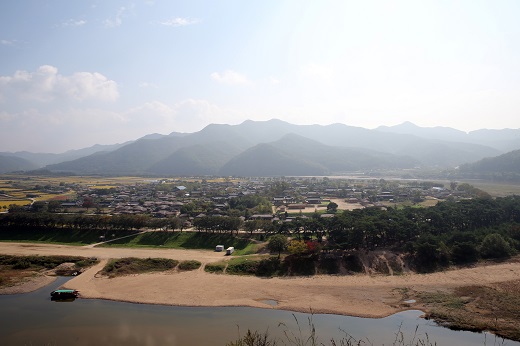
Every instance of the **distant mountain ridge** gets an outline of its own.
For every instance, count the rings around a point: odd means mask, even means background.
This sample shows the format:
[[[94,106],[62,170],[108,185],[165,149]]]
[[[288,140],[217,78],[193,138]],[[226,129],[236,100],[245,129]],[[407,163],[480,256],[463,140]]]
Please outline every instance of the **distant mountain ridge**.
[[[520,149],[520,129],[508,129],[496,130],[484,129],[472,131],[468,133],[458,130],[446,127],[420,127],[410,122],[406,122],[392,127],[385,126],[381,126],[375,129],[382,132],[401,134],[407,134],[425,138],[448,141],[478,144],[494,148],[500,151],[505,152]]]
[[[520,130],[488,130],[474,131],[469,135],[462,131],[442,127],[422,128],[408,122],[394,127],[382,127],[372,130],[340,124],[324,125],[296,125],[274,119],[267,121],[246,121],[238,125],[212,124],[195,133],[181,133],[173,132],[169,135],[151,134],[134,141],[112,146],[96,146],[73,152],[71,160],[62,155],[62,161],[44,165],[47,170],[59,172],[75,172],[83,174],[105,174],[198,175],[247,175],[252,176],[311,175],[414,167],[418,166],[448,168],[503,154],[502,148],[516,145],[520,150]],[[475,138],[483,138],[488,145],[478,144]],[[16,152],[9,156],[17,156]]]
[[[17,171],[24,171],[33,170],[39,167],[35,164],[23,158],[11,156],[0,155],[0,174]]]

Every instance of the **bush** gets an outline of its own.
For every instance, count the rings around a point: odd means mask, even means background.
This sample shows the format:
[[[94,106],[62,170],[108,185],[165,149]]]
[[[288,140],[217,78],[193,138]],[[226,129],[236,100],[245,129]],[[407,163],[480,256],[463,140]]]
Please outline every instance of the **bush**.
[[[332,257],[324,257],[322,258],[321,258],[318,264],[318,272],[322,274],[338,274],[340,270],[340,264],[338,260],[336,258]]]
[[[452,247],[451,252],[451,259],[453,263],[458,264],[463,264],[476,262],[478,260],[479,254],[478,250],[474,244],[467,242],[462,243],[457,243]]]
[[[211,264],[206,264],[204,269],[206,272],[213,273],[223,273],[226,266],[226,264],[224,263],[209,263]]]
[[[314,256],[305,257],[299,256],[291,256],[285,257],[284,264],[288,270],[286,271],[292,275],[314,275],[316,272],[316,267],[315,260]]]
[[[149,258],[145,259],[133,258],[123,258],[110,261],[105,267],[102,272],[112,277],[121,275],[136,274],[148,272],[169,270],[175,268],[179,262],[176,260],[160,258]]]
[[[506,258],[511,256],[512,250],[510,246],[506,241],[501,235],[496,233],[493,233],[486,236],[483,240],[480,249],[480,253],[483,258]]]
[[[190,270],[194,270],[198,269],[201,265],[201,262],[194,260],[188,260],[180,262],[179,267],[178,265],[179,270],[189,271]]]
[[[347,270],[359,273],[364,271],[363,265],[359,257],[353,254],[349,254],[351,255],[346,255],[343,259],[344,264]]]
[[[229,263],[226,272],[230,274],[239,275],[256,275],[257,271],[260,261],[251,261],[247,260],[242,262],[236,263]]]
[[[281,267],[281,263],[279,258],[275,257],[269,257],[271,258],[261,260],[258,265],[257,270],[255,274],[258,276],[272,276],[277,275]]]
[[[11,267],[14,269],[22,270],[24,269],[28,269],[31,265],[30,261],[24,259],[20,259]]]

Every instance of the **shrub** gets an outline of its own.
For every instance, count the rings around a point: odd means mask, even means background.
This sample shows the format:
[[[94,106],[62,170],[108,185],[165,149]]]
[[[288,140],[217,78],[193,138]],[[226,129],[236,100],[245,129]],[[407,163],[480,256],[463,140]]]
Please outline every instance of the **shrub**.
[[[13,269],[17,269],[21,270],[29,268],[31,265],[30,261],[23,259],[19,259],[12,267]]]
[[[281,267],[281,263],[279,258],[275,257],[271,257],[267,259],[262,259],[259,263],[255,274],[258,276],[272,276],[277,275]]]
[[[102,272],[103,272],[111,277],[121,275],[135,274],[156,271],[163,271],[175,268],[179,262],[171,259],[157,258],[149,258],[145,259],[133,258],[123,258],[110,261],[105,267]]]
[[[338,274],[340,269],[339,261],[336,258],[332,257],[322,257],[318,263],[318,272],[324,274]]]
[[[285,258],[284,263],[287,267],[287,272],[293,275],[314,275],[316,271],[315,258],[312,256],[307,257],[299,256],[292,256],[292,255]]]
[[[228,264],[228,266],[226,270],[226,272],[230,274],[241,275],[256,275],[256,274],[259,264],[260,261],[251,261],[247,260],[242,262],[236,263],[232,263]]]
[[[206,264],[204,269],[206,272],[213,273],[223,273],[226,266],[226,264],[224,263],[208,263],[210,264]]]
[[[179,270],[189,271],[190,270],[194,270],[198,269],[201,265],[201,262],[194,260],[188,260],[180,262],[179,267],[178,265]]]
[[[363,265],[359,257],[353,254],[349,254],[349,255],[344,256],[343,261],[346,268],[346,269],[350,271],[359,273],[364,271]]]
[[[453,263],[458,264],[463,264],[476,262],[478,260],[479,254],[478,250],[474,244],[467,242],[462,243],[457,243],[452,247],[451,252],[451,259]]]
[[[292,254],[293,255],[302,255],[308,252],[308,247],[306,243],[302,240],[291,240],[288,246],[287,247],[288,252]]]

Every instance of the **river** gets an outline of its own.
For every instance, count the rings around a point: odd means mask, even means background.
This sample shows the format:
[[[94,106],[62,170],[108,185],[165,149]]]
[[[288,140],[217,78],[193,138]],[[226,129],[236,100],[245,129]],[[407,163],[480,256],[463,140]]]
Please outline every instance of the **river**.
[[[364,340],[363,345],[392,345],[399,330],[403,333],[406,346],[414,338],[428,339],[438,345],[503,345],[520,346],[520,343],[496,338],[492,335],[450,330],[420,318],[422,312],[411,310],[380,319],[370,319],[336,315],[295,313],[273,309],[263,309],[243,307],[181,307],[127,303],[101,300],[77,299],[73,302],[51,302],[49,293],[63,284],[69,278],[59,278],[50,285],[31,293],[0,296],[0,345],[195,345],[223,345],[246,333],[248,328],[262,332],[268,330],[270,336],[283,337],[284,333],[307,338],[310,332],[309,321],[315,326],[319,341],[328,344],[331,338],[341,339],[347,334],[358,340]]]

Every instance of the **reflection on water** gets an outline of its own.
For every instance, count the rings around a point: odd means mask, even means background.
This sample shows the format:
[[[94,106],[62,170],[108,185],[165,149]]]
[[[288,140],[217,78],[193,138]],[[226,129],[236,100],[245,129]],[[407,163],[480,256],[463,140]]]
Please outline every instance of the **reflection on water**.
[[[417,327],[417,337],[426,338],[440,345],[494,345],[495,341],[494,336],[467,332],[453,331],[437,326],[433,323],[420,318],[421,311],[407,311],[382,319],[366,319],[336,315],[295,313],[271,309],[261,309],[241,307],[204,308],[196,307],[178,307],[124,303],[111,301],[78,299],[71,304],[51,304],[49,293],[64,283],[68,279],[60,278],[50,286],[31,293],[20,295],[0,296],[0,345],[7,345],[145,345],[224,345],[251,329],[262,331],[268,330],[269,335],[282,337],[285,330],[298,334],[299,327],[308,336],[309,320],[315,325],[320,342],[327,343],[333,337],[338,339],[345,336],[345,331],[354,338],[367,340],[366,345],[387,345],[392,343],[398,330],[402,332],[407,340],[411,340]],[[504,344],[520,346],[520,344],[507,340]]]

